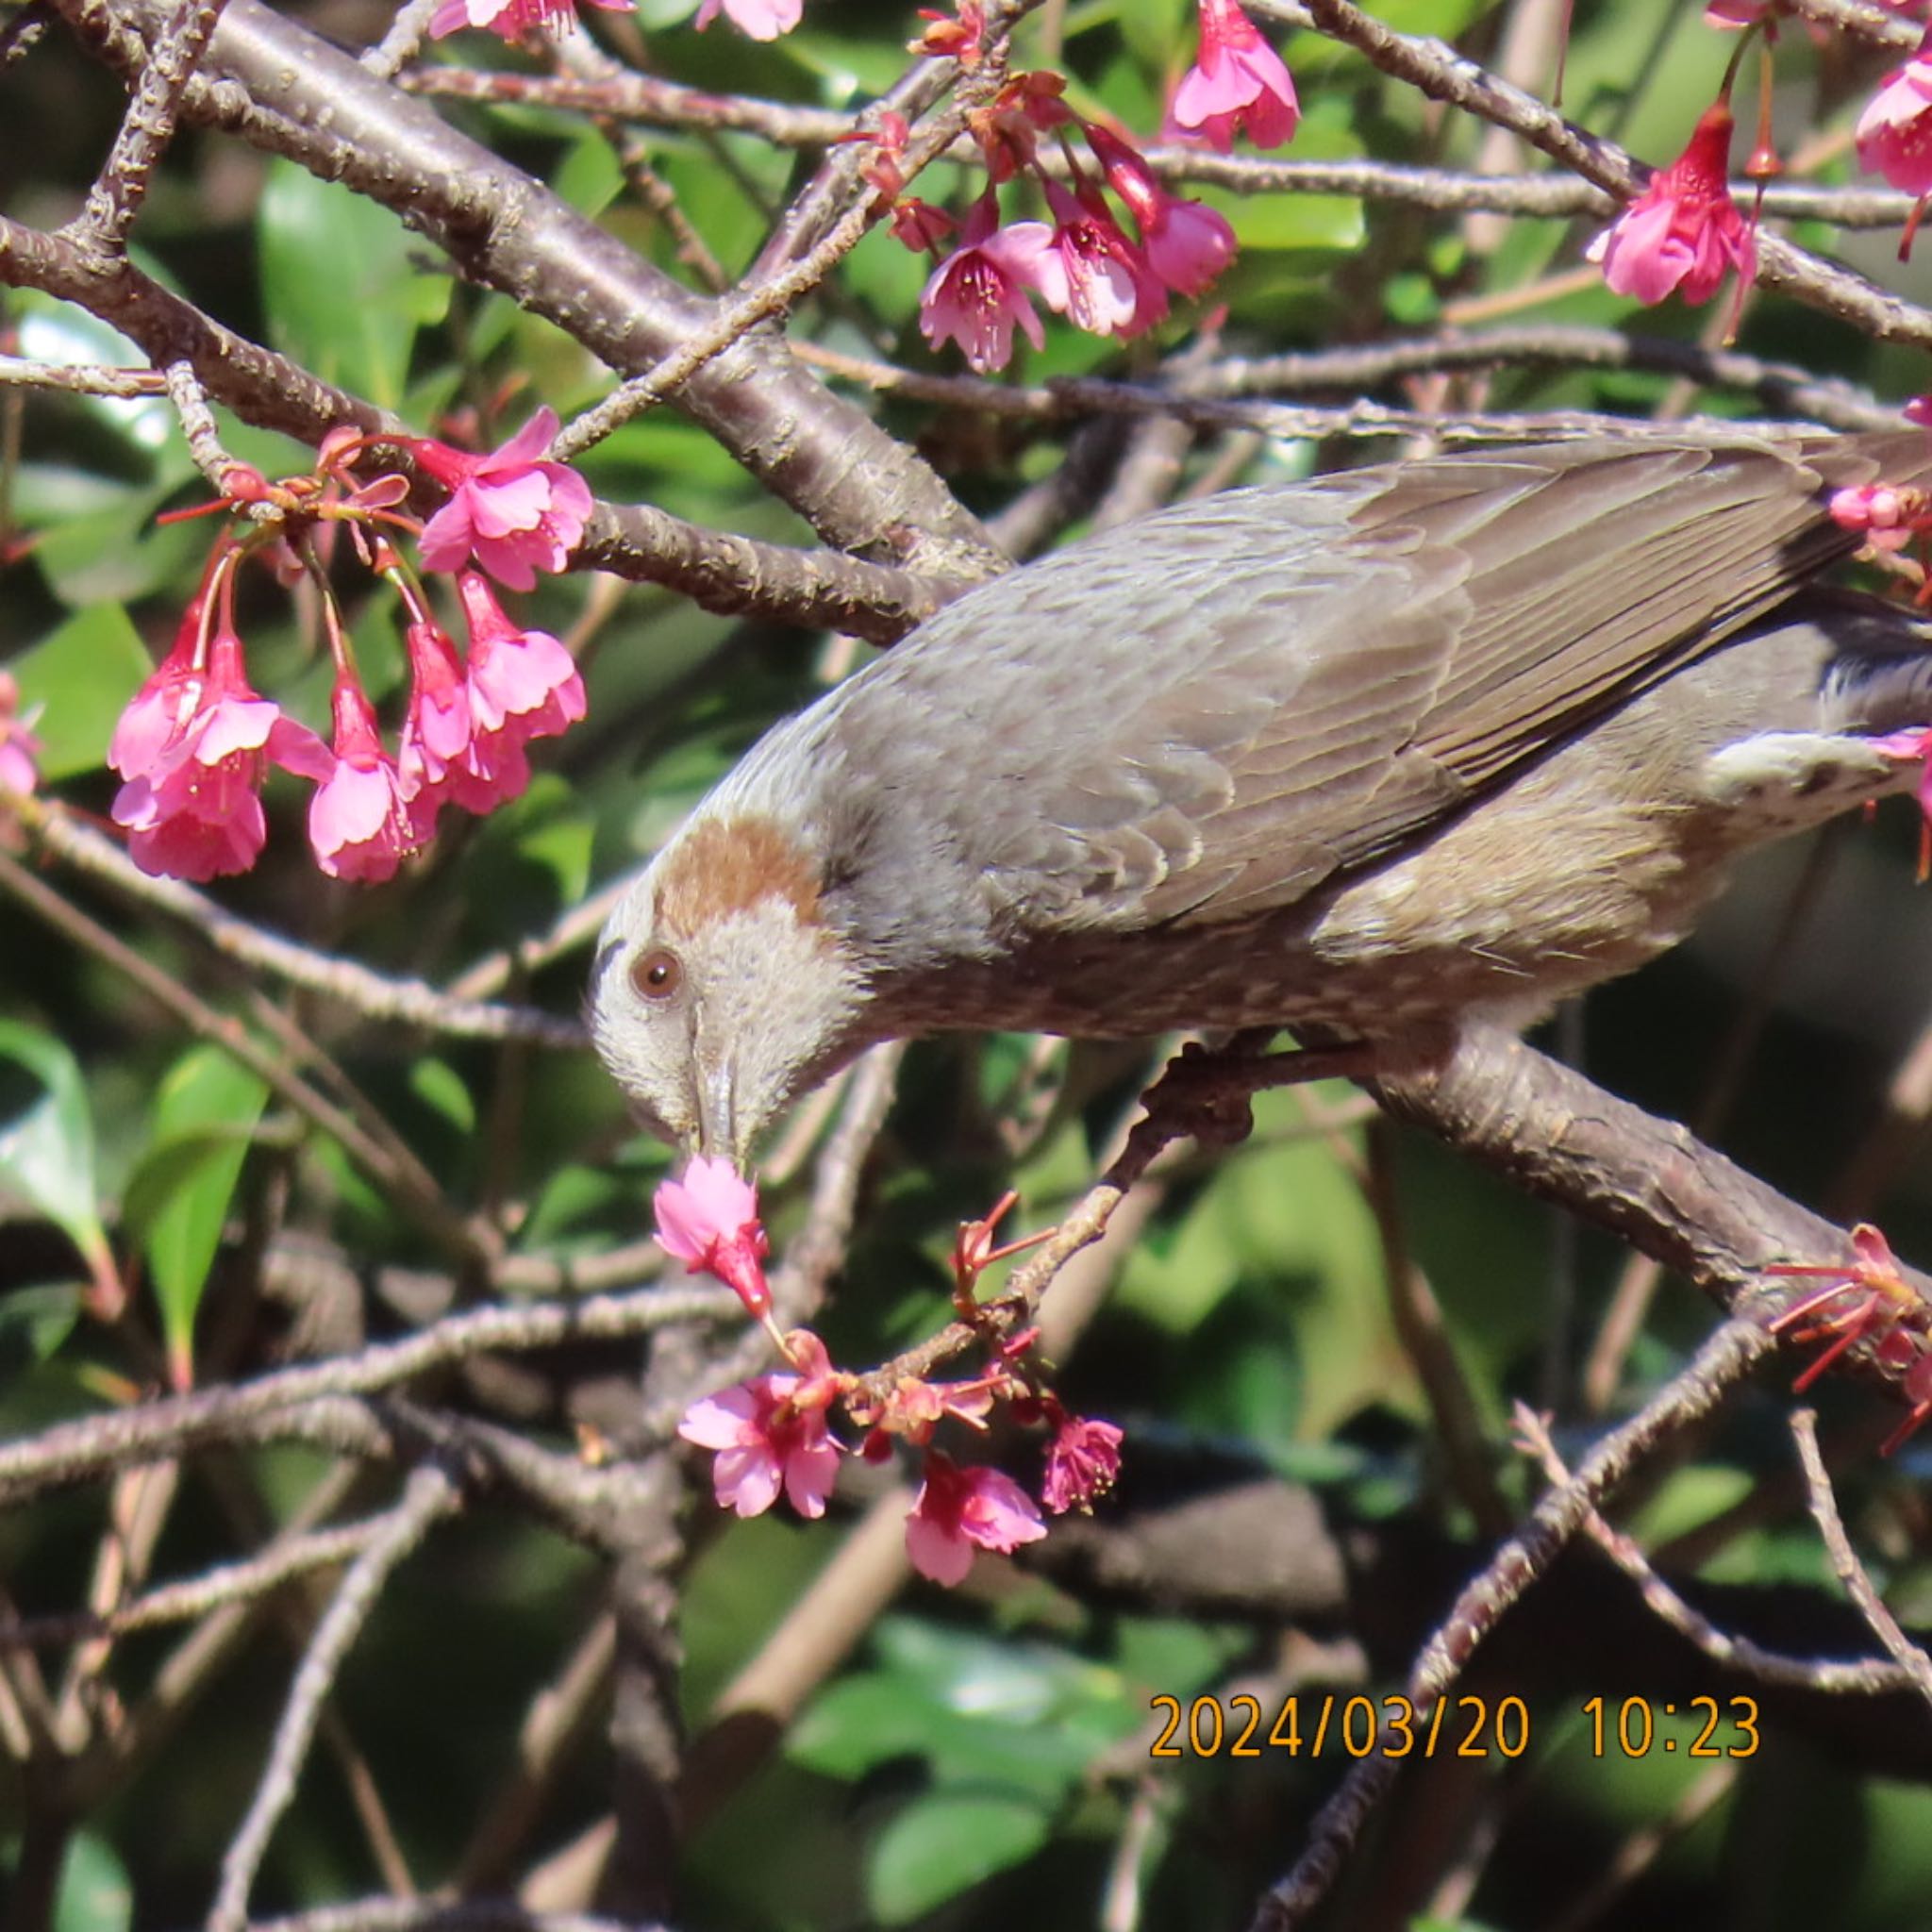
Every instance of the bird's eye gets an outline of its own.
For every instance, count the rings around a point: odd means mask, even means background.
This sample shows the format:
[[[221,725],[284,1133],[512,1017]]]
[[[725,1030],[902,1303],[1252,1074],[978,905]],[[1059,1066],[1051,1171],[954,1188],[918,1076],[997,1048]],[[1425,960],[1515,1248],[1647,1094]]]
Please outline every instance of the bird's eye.
[[[631,967],[631,980],[639,994],[648,1002],[662,1003],[674,997],[681,987],[684,975],[682,964],[675,953],[663,948],[654,948],[640,955]]]

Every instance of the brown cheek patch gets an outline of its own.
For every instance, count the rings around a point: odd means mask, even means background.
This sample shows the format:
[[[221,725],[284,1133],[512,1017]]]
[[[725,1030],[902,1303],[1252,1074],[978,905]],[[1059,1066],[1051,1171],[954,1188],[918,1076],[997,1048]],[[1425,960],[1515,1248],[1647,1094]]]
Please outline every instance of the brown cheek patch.
[[[747,910],[768,898],[789,903],[800,925],[823,924],[816,870],[798,845],[771,820],[754,816],[702,823],[682,840],[666,863],[657,890],[658,929],[689,937],[714,921]]]

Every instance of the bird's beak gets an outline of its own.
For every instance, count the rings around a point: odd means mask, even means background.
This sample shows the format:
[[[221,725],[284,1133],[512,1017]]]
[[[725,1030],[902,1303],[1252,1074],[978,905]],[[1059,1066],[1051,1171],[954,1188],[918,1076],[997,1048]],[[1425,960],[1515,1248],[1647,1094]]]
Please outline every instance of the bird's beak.
[[[699,1089],[699,1143],[697,1151],[707,1157],[728,1158],[742,1174],[748,1150],[741,1142],[737,1124],[732,1071],[728,1063],[723,1062],[700,1069]]]

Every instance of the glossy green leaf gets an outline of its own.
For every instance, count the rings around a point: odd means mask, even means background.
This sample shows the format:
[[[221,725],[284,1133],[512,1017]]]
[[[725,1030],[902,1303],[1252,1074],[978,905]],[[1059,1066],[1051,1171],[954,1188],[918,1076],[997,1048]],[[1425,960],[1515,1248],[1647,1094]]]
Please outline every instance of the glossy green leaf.
[[[339,184],[324,181],[291,163],[277,160],[270,168],[258,218],[262,293],[273,342],[324,380],[341,385],[387,408],[402,403],[416,329],[441,320],[447,305],[449,281],[425,273],[417,262],[422,246],[392,213]]]
[[[57,1890],[52,1922],[54,1932],[125,1932],[132,1922],[132,1886],[119,1855],[107,1840],[91,1832],[77,1832],[69,1842]]]
[[[35,561],[58,598],[72,608],[82,609],[109,601],[126,603],[159,593],[182,596],[180,585],[209,543],[208,528],[194,522],[158,525],[154,516],[177,497],[183,478],[176,474],[153,486],[113,492],[96,508],[51,524],[35,548]]]
[[[1000,1793],[935,1792],[908,1804],[881,1832],[868,1857],[868,1891],[874,1910],[884,1923],[897,1924],[915,1919],[987,1878],[1024,1861],[1045,1844],[1052,1821],[1048,1809],[1028,1798]]]
[[[48,1035],[17,1023],[0,1020],[0,1056],[26,1069],[44,1091],[0,1130],[0,1194],[10,1194],[62,1228],[78,1248],[97,1282],[111,1282],[116,1273],[99,1213],[96,1191],[93,1130],[84,1074],[68,1048]]]
[[[41,742],[40,769],[49,783],[101,767],[119,713],[153,668],[148,652],[121,605],[108,602],[78,612],[8,665],[18,682],[24,706],[41,709],[33,728]]]
[[[17,335],[10,351],[27,360],[61,365],[89,363],[139,367],[147,359],[141,349],[120,332],[74,305],[34,291],[15,289],[8,293],[9,308],[16,316]],[[130,448],[149,454],[171,448],[187,460],[176,416],[165,396],[120,398],[77,396],[62,399],[62,407],[80,410]]]
[[[266,1099],[267,1089],[259,1079],[213,1046],[194,1046],[170,1070],[158,1093],[149,1149],[128,1186],[130,1221],[138,1217],[161,1319],[171,1371],[178,1386],[187,1386],[192,1366],[194,1320],[255,1126]]]
[[[1049,1645],[1002,1643],[911,1617],[884,1621],[875,1638],[881,1668],[847,1675],[813,1701],[786,1741],[789,1757],[828,1775],[853,1780],[897,1757],[924,1759],[935,1783],[955,1788],[992,1786],[1055,1804],[1076,1787],[1097,1757],[1137,1728],[1142,1713],[1119,1673]]]

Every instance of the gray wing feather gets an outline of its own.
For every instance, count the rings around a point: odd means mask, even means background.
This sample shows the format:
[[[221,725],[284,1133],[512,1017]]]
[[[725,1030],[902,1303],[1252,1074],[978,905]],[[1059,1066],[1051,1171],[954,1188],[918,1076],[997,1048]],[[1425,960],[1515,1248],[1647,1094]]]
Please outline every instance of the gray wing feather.
[[[923,869],[979,880],[972,921],[981,951],[1018,932],[1236,919],[1292,901],[1335,874],[1386,854],[1561,741],[1585,719],[1704,654],[1852,544],[1821,512],[1823,485],[1925,455],[1919,436],[1874,458],[1799,447],[1600,441],[1451,455],[1287,486],[1235,491],[1130,525],[975,589],[767,743],[804,755],[847,829],[835,850],[894,848],[895,865],[855,869],[892,880],[893,904],[870,908],[861,930],[891,928],[915,945],[922,920],[952,923],[925,935],[935,950],[974,950],[975,934],[959,928],[957,891],[920,891]]]

